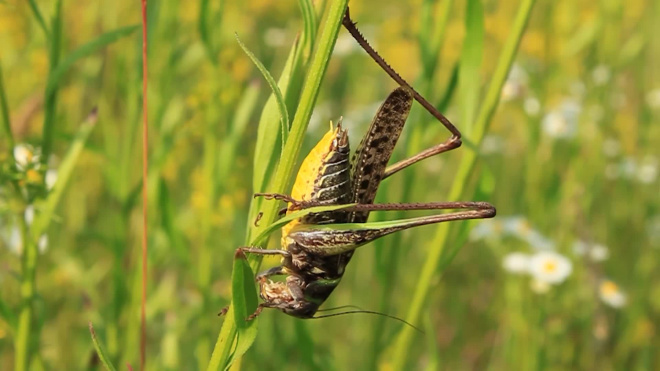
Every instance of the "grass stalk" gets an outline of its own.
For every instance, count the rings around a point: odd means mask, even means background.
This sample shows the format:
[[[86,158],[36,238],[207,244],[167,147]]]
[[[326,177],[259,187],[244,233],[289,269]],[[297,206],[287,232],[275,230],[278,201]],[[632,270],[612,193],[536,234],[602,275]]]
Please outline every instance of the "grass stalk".
[[[487,131],[490,121],[498,104],[501,90],[509,71],[532,10],[535,0],[523,0],[514,21],[513,26],[499,58],[486,96],[472,131],[471,141],[478,145]],[[428,295],[446,245],[450,230],[454,224],[446,223],[438,225],[435,236],[429,244],[428,256],[421,272],[406,318],[407,322],[418,323]],[[474,151],[465,151],[457,174],[452,185],[449,197],[450,200],[458,200],[467,196],[465,187],[476,163],[478,153]],[[396,339],[393,358],[393,369],[405,369],[413,336],[413,332],[409,327],[404,327]]]
[[[272,183],[272,192],[286,192],[290,185],[295,163],[300,151],[305,133],[320,89],[320,85],[326,71],[332,51],[334,47],[348,1],[344,0],[338,0],[331,4],[316,50],[312,58],[301,95],[301,99],[293,120],[288,139],[284,147],[275,177]],[[208,366],[208,370],[217,370],[225,366],[230,359],[231,354],[237,335],[237,327],[234,319],[232,307],[225,319]],[[273,222],[277,215],[278,203],[273,202],[264,204],[264,212],[261,222],[261,226],[266,226]],[[254,269],[258,264],[257,260],[252,260],[251,265]]]
[[[44,118],[43,129],[42,150],[43,154],[42,161],[45,165],[52,150],[52,145],[54,134],[54,130],[58,94],[56,89],[51,93],[46,95],[44,105]],[[49,78],[56,70],[59,64],[62,23],[61,5],[62,1],[59,0],[55,2],[52,23],[52,31],[49,46]],[[48,85],[46,90],[48,93]]]
[[[8,144],[8,150],[11,158],[13,156],[13,149],[15,144],[11,127],[10,117],[3,77],[2,67],[0,64],[0,116],[3,121],[3,125]]]
[[[19,316],[17,333],[15,345],[15,371],[23,371],[28,369],[30,359],[31,355],[33,304],[35,289],[36,269],[38,257],[38,249],[37,245],[30,237],[28,230],[28,226],[24,216],[26,212],[24,210],[18,216],[22,242],[23,246],[21,266],[22,273],[20,290],[21,300],[21,308]]]

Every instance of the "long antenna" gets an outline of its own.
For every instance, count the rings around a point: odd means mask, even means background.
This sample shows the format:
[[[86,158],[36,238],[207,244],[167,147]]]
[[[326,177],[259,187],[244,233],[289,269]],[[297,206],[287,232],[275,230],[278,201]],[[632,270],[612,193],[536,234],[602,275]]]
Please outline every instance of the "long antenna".
[[[408,322],[398,317],[397,317],[383,313],[373,311],[363,310],[358,310],[354,311],[350,311],[338,313],[324,315],[312,317],[306,319],[318,319],[350,314],[370,314],[377,315],[385,317],[396,320],[407,325],[421,333],[424,334],[422,330]]]
[[[461,138],[461,133],[450,121],[423,97],[406,81],[375,51],[356,27],[356,23],[350,17],[349,10],[347,7],[342,23],[344,26],[357,42],[388,75],[400,85],[407,88],[411,91],[414,98],[430,113],[444,125],[452,134],[455,138]]]

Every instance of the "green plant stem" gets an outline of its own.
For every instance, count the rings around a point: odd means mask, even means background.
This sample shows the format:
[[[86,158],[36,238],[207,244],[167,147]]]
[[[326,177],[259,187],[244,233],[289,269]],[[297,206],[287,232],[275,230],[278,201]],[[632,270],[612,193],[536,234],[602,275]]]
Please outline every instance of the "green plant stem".
[[[285,192],[290,185],[295,162],[300,152],[303,140],[319,91],[322,79],[325,74],[330,57],[333,50],[342,20],[349,0],[337,0],[331,4],[326,21],[323,27],[317,48],[312,58],[304,86],[301,95],[301,99],[292,123],[289,137],[284,147],[281,159],[272,186],[272,192]],[[237,329],[231,307],[225,319],[208,366],[208,370],[218,370],[228,361],[237,335]],[[261,225],[266,226],[272,223],[276,219],[278,203],[270,202],[265,205]],[[251,260],[251,265],[254,269],[259,263],[255,260]]]
[[[27,370],[29,361],[31,354],[31,340],[33,309],[33,302],[35,291],[36,270],[38,254],[38,248],[31,238],[28,232],[28,228],[23,212],[18,216],[23,246],[21,268],[22,277],[20,289],[21,297],[21,310],[19,316],[18,327],[15,345],[15,370],[20,371]]]
[[[46,164],[52,149],[56,111],[58,93],[56,89],[50,94],[46,94],[44,105],[44,113],[43,136],[42,151],[43,155],[41,161]],[[62,1],[59,0],[55,2],[52,24],[52,32],[49,45],[49,79],[56,69],[59,63],[62,21],[61,12],[61,5]]]
[[[9,109],[5,90],[2,70],[2,66],[0,64],[0,117],[2,117],[5,134],[8,142],[8,150],[11,159],[13,156],[13,149],[15,145],[13,135],[11,128]]]
[[[37,5],[35,0],[29,0],[28,3],[33,13],[39,24],[47,39],[51,36],[50,35],[48,28],[42,15]]]
[[[504,46],[496,67],[488,92],[473,128],[471,140],[478,146],[488,128],[491,119],[499,101],[500,93],[509,71],[532,10],[535,0],[523,0],[517,14],[510,34]],[[439,225],[435,236],[430,243],[429,253],[420,275],[406,319],[409,323],[417,323],[430,290],[433,276],[436,274],[452,224],[446,223]],[[449,197],[450,200],[458,200],[464,196],[465,186],[475,165],[478,153],[471,151],[466,151],[461,161],[458,173],[453,182]],[[404,327],[397,338],[394,349],[392,369],[405,369],[413,333],[408,327]]]

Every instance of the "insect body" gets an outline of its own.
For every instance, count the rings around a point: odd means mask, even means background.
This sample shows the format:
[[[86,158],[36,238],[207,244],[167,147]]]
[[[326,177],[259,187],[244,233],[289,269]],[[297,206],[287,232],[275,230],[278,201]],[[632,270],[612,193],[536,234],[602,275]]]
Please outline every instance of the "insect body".
[[[311,214],[290,222],[282,228],[281,250],[266,250],[243,247],[244,252],[263,254],[277,254],[282,256],[282,264],[256,275],[260,286],[260,296],[264,301],[253,316],[258,315],[262,308],[277,308],[288,314],[303,318],[313,317],[319,307],[329,296],[340,281],[355,249],[360,246],[391,233],[417,226],[451,220],[492,217],[496,211],[490,204],[477,202],[457,203],[373,204],[379,184],[386,177],[428,156],[416,156],[413,161],[405,160],[388,168],[387,165],[411,107],[413,99],[412,93],[405,87],[394,90],[381,106],[368,131],[350,162],[349,155],[348,133],[340,124],[325,135],[303,162],[290,197],[279,195],[268,196],[289,200],[289,212],[306,205],[357,203],[352,209]],[[372,223],[370,228],[356,228],[354,223],[364,223],[372,210],[455,209],[466,209],[466,211],[409,219],[397,225],[381,226],[377,223]],[[275,275],[286,275],[285,282],[273,282],[268,278]]]
[[[282,227],[281,250],[265,250],[251,247],[241,248],[243,252],[265,255],[278,255],[282,257],[281,265],[259,273],[257,277],[263,302],[249,318],[254,318],[265,308],[276,308],[290,315],[302,318],[311,318],[340,282],[346,266],[357,248],[383,236],[412,227],[454,220],[487,218],[495,216],[495,208],[487,202],[441,202],[398,204],[373,204],[380,182],[404,168],[431,156],[457,148],[461,145],[460,132],[384,62],[359,34],[347,12],[343,23],[360,44],[401,86],[393,91],[380,107],[351,161],[347,131],[339,124],[330,130],[312,150],[302,164],[290,196],[275,194],[258,194],[267,197],[289,201],[287,213],[311,206],[326,205],[357,204],[348,209],[309,214]],[[388,167],[388,163],[415,98],[453,134],[448,140]],[[452,212],[397,221],[365,224],[370,211],[413,210],[444,210],[460,210]],[[284,282],[269,280],[276,275],[286,275]]]

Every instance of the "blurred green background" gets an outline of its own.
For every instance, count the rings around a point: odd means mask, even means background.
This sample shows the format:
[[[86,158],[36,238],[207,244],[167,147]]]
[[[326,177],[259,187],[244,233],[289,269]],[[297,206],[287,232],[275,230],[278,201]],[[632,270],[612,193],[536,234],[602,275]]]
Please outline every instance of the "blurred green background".
[[[294,319],[276,311],[263,311],[255,343],[239,364],[245,369],[496,369],[658,369],[660,312],[660,207],[658,169],[660,162],[660,3],[652,0],[536,1],[508,76],[496,96],[500,98],[482,141],[472,126],[486,103],[487,92],[522,3],[487,1],[351,1],[352,19],[384,58],[466,134],[463,148],[419,163],[383,183],[378,202],[446,201],[466,154],[478,155],[475,166],[458,188],[461,200],[490,201],[499,212],[495,220],[455,223],[443,238],[437,226],[419,228],[385,238],[358,251],[327,306],[353,305],[412,320],[423,334],[388,319],[360,314],[310,321]],[[0,64],[3,80],[3,128],[8,120],[12,135],[3,130],[0,148],[3,175],[0,196],[0,369],[14,368],[18,343],[26,344],[29,369],[83,369],[99,367],[87,327],[91,320],[114,365],[139,365],[140,250],[141,224],[141,43],[139,27],[140,10],[138,1],[8,1],[0,2]],[[233,249],[244,244],[246,231],[252,224],[249,207],[254,187],[253,168],[272,169],[279,155],[279,116],[268,135],[274,139],[271,160],[253,165],[260,117],[271,89],[235,40],[235,32],[277,80],[303,23],[298,1],[251,0],[237,1],[152,1],[149,10],[149,197],[148,368],[156,370],[205,369],[223,321],[215,315],[230,299]],[[395,85],[341,28],[298,161],[328,129],[328,122],[343,117],[355,149],[378,106]],[[394,157],[399,159],[447,139],[447,131],[416,104]],[[36,267],[31,329],[26,334],[19,329],[32,267]],[[291,119],[302,79],[286,95]],[[313,4],[320,25],[330,2],[317,1]],[[415,214],[374,214],[372,220],[394,219]],[[97,125],[83,124],[94,107],[98,107]],[[432,278],[420,276],[423,267],[435,267]],[[429,266],[429,251],[438,251],[439,259]],[[264,266],[276,265],[277,259],[265,259]]]

